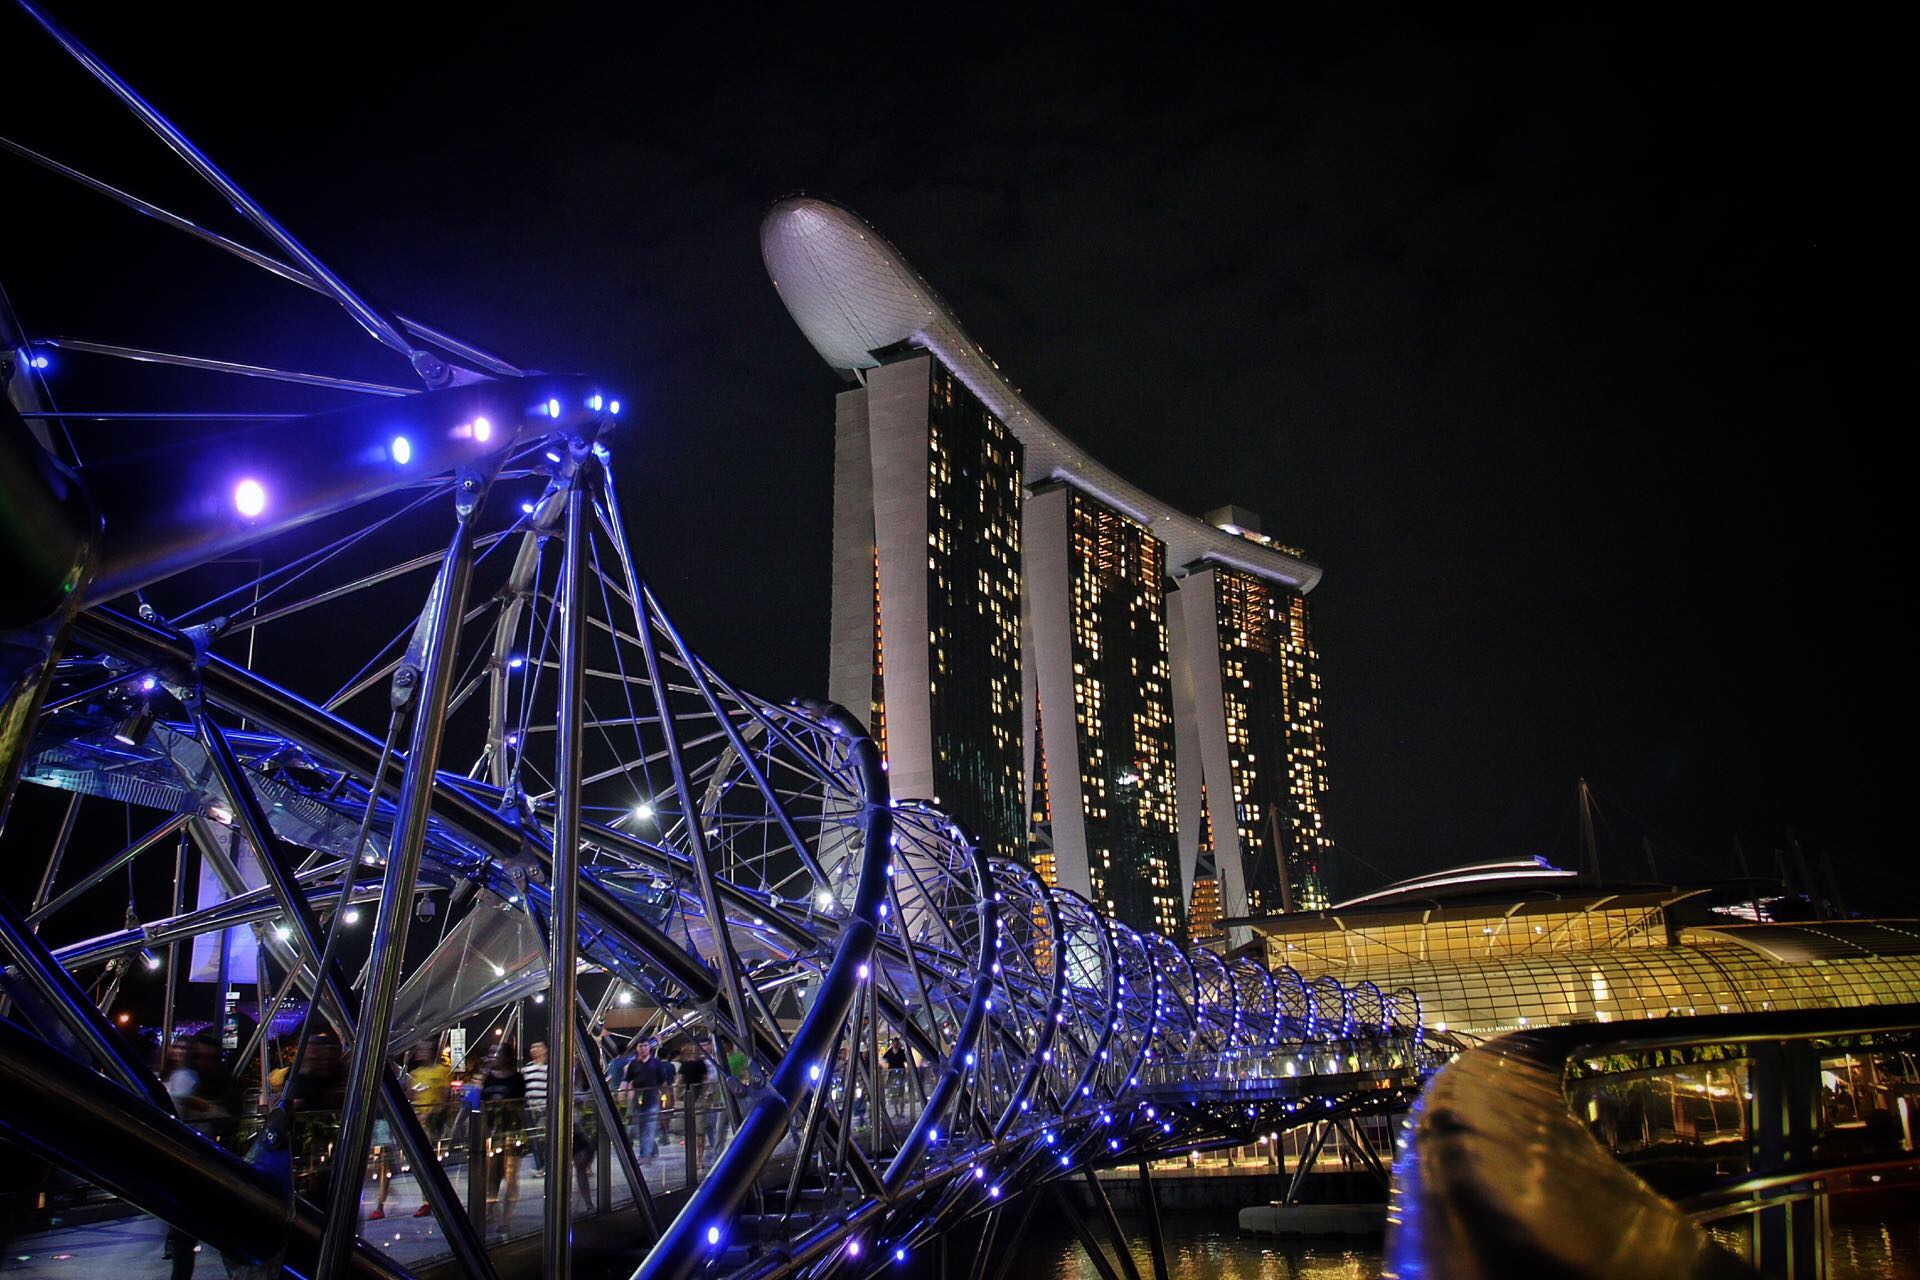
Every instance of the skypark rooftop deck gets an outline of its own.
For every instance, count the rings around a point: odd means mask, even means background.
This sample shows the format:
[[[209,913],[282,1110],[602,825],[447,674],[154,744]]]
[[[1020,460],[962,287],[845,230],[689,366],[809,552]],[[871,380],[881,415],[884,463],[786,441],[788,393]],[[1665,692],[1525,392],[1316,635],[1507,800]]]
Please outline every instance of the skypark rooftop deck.
[[[1321,568],[1291,553],[1219,528],[1153,497],[1102,464],[1035,410],[930,286],[888,242],[851,211],[818,197],[796,196],[778,202],[765,217],[761,234],[763,257],[772,280],[802,331],[829,366],[856,375],[883,362],[876,353],[906,344],[934,353],[1018,437],[1025,450],[1025,481],[1029,486],[1055,479],[1065,480],[1141,522],[1167,545],[1169,564],[1176,569],[1202,562],[1232,567],[1307,594],[1321,579]]]

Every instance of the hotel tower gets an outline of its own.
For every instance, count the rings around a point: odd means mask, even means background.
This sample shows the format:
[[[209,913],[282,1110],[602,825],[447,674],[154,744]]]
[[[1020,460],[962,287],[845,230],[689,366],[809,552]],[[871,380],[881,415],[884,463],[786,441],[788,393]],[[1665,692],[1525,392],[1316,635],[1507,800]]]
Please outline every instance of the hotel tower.
[[[867,719],[886,756],[895,795],[933,800],[969,826],[993,854],[1032,862],[1045,879],[1086,896],[1124,922],[1176,935],[1218,933],[1220,919],[1321,906],[1330,845],[1322,815],[1326,787],[1319,686],[1306,602],[1321,570],[1263,534],[1257,516],[1230,507],[1201,519],[1175,510],[1108,470],[1036,413],[902,256],[852,212],[802,196],[777,203],[762,225],[763,258],[783,301],[817,352],[852,384],[837,398],[829,696]]]

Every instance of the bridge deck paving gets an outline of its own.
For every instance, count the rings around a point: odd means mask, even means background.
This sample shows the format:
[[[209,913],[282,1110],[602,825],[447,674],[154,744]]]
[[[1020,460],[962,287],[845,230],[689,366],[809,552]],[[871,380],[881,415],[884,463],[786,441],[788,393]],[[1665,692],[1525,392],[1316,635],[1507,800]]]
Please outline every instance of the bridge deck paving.
[[[167,1228],[157,1219],[141,1214],[130,1215],[21,1235],[8,1242],[0,1261],[0,1274],[23,1277],[85,1276],[115,1280],[161,1280],[172,1275],[172,1261],[163,1257]],[[365,1221],[377,1202],[377,1186],[370,1176],[361,1199],[364,1236],[408,1266],[447,1256],[444,1234],[432,1217],[412,1217],[422,1200],[410,1176],[402,1175],[392,1180],[384,1219]],[[521,1171],[517,1197],[503,1204],[488,1204],[488,1243],[493,1246],[543,1230],[543,1179]],[[661,1143],[661,1156],[641,1160],[642,1169],[656,1193],[671,1191],[684,1183],[685,1154],[680,1144]],[[194,1273],[205,1276],[225,1274],[220,1259],[202,1250]],[[614,1187],[615,1208],[627,1205],[624,1183],[616,1171]],[[575,1217],[591,1216],[579,1204]]]

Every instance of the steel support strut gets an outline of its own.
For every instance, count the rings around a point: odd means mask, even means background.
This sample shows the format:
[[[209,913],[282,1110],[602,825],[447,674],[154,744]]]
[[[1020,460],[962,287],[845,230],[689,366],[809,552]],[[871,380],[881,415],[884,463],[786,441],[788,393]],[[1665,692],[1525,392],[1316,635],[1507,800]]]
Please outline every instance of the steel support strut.
[[[324,1239],[317,1274],[320,1280],[342,1277],[359,1225],[359,1204],[374,1116],[374,1098],[385,1075],[388,1032],[402,965],[442,741],[445,710],[454,671],[459,625],[471,583],[475,516],[484,495],[485,480],[469,472],[456,483],[456,529],[410,648],[420,673],[397,812],[368,959],[366,990],[349,1069]]]
[[[320,1214],[303,1200],[287,1201],[284,1186],[173,1118],[170,1113],[132,1099],[114,1083],[5,1020],[0,1020],[0,1133],[26,1151],[69,1170],[214,1247],[252,1262],[282,1258],[298,1272],[314,1257],[320,1234]],[[349,1261],[357,1277],[405,1280],[407,1272],[392,1259],[360,1243]]]
[[[428,387],[443,385],[451,375],[445,364],[408,340],[392,319],[364,299],[299,242],[258,203],[221,170],[174,125],[150,105],[135,89],[30,0],[20,0],[23,9],[59,44],[236,209],[310,275],[376,340],[408,358]]]
[[[1095,1206],[1101,1210],[1108,1232],[1112,1236],[1117,1257],[1128,1280],[1141,1280],[1123,1229],[1108,1197],[1092,1165],[1088,1164],[1081,1167]]]
[[[578,885],[581,833],[580,776],[583,762],[584,584],[586,560],[588,494],[598,467],[589,450],[576,447],[577,466],[567,494],[561,589],[555,791],[554,845],[550,879],[549,1006],[553,1012],[549,1051],[546,1127],[547,1167],[544,1208],[544,1269],[547,1280],[570,1280],[572,1257],[571,1212],[574,1082],[578,993]]]
[[[359,1044],[368,1019],[354,1008],[354,994],[330,958],[331,932],[323,942],[316,914],[296,882],[292,867],[223,732],[203,707],[196,714],[196,725],[215,771],[231,801],[236,823],[255,850],[261,867],[307,958],[294,954],[283,957],[291,974],[302,979],[313,994],[312,1009],[329,1011],[343,1037]],[[425,1199],[432,1205],[456,1259],[468,1274],[489,1278],[493,1272],[480,1237],[468,1221],[432,1143],[397,1079],[383,1069],[375,1080],[395,1134],[412,1167]],[[230,894],[242,887],[237,868],[213,845],[202,843],[203,851]],[[347,1174],[337,1142],[333,1158],[335,1190]],[[349,1250],[357,1246],[357,1198],[347,1240]],[[309,957],[318,959],[310,981],[300,974]],[[350,859],[342,874],[351,878],[357,865]],[[326,1235],[332,1235],[335,1220],[329,1217]],[[353,1185],[358,1192],[360,1173],[356,1170]]]
[[[668,687],[663,678],[656,639],[650,615],[643,604],[636,608],[637,625],[647,676],[658,713],[675,792],[685,818],[685,828],[701,900],[716,951],[716,962],[730,1017],[743,1033],[750,1024],[749,1006],[740,979],[738,959],[731,940],[712,869],[711,855],[676,733]],[[777,1024],[768,1019],[769,1030],[776,1036],[780,1034]]]
[[[48,901],[36,901],[35,907],[28,919],[36,934],[41,923],[116,872],[128,865],[143,852],[184,828],[192,815],[178,814],[164,820],[145,834],[128,844],[124,849],[89,872],[79,881]]]
[[[36,933],[38,930],[37,915],[48,899],[55,883],[74,829],[83,792],[75,791],[70,798],[53,845],[52,853],[32,902],[30,919]]]
[[[79,985],[55,960],[13,906],[6,894],[0,891],[0,948],[12,961],[23,984],[23,996],[28,989],[47,1008],[48,1015],[110,1075],[129,1090],[167,1111],[172,1105],[150,1071],[146,1069],[129,1043],[110,1025]]]
[[[659,1218],[651,1193],[623,1125],[612,1091],[601,1071],[589,1059],[585,1073],[589,1089],[602,1120],[602,1142],[612,1145],[642,1220],[649,1234],[649,1243],[656,1242],[660,1234]],[[588,1033],[584,1018],[575,1014],[575,1034],[584,1050]]]
[[[1755,1045],[1751,1055],[1750,1088],[1747,1105],[1749,1169],[1757,1175],[1814,1163],[1813,1139],[1819,1128],[1820,1058],[1808,1040],[1787,1040]],[[1828,1274],[1827,1197],[1815,1193],[1768,1205],[1751,1215],[1750,1236],[1755,1267],[1770,1280],[1821,1280]],[[1815,1187],[1811,1180],[1801,1187]]]
[[[1022,1198],[1025,1202],[1019,1219],[1005,1246],[1002,1250],[1000,1258],[992,1273],[993,1280],[1005,1280],[1014,1261],[1021,1253],[1021,1242],[1033,1213],[1044,1193],[1037,1188],[1027,1192]]]
[[[1152,1177],[1150,1160],[1142,1158],[1138,1165],[1141,1183],[1142,1205],[1147,1222],[1152,1262],[1156,1280],[1169,1280],[1164,1241],[1156,1190]]]
[[[877,747],[848,713],[829,704],[816,713],[837,734],[850,735],[851,761],[863,793],[861,864],[841,938],[816,995],[771,1079],[743,1118],[738,1132],[637,1271],[634,1280],[684,1280],[711,1256],[775,1147],[786,1135],[795,1111],[815,1088],[828,1088],[828,1079],[814,1079],[813,1071],[824,1073],[861,980],[856,971],[872,957],[885,890],[884,868],[892,827],[888,791]]]
[[[1054,1186],[1050,1190],[1056,1204],[1081,1243],[1083,1250],[1094,1265],[1103,1280],[1120,1280],[1099,1242],[1078,1210],[1061,1187]]]

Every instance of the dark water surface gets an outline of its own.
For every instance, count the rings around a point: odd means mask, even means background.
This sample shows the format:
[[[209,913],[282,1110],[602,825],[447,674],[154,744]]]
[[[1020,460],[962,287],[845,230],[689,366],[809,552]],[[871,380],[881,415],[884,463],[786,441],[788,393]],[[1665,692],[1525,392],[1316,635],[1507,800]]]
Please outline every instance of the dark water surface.
[[[1234,1212],[1166,1214],[1163,1219],[1170,1280],[1380,1280],[1384,1264],[1380,1240],[1299,1240],[1257,1236],[1240,1232]],[[1920,1204],[1913,1219],[1898,1223],[1836,1223],[1832,1230],[1829,1280],[1920,1280]],[[1102,1280],[1067,1224],[1052,1213],[1036,1212],[1018,1242],[1007,1275],[1013,1280]],[[973,1264],[977,1240],[972,1230],[963,1226],[950,1237],[946,1274],[949,1280],[964,1280]],[[1141,1276],[1153,1277],[1144,1221],[1127,1215],[1122,1219]],[[897,1271],[900,1280],[939,1280],[941,1271],[935,1251],[926,1248]],[[625,1280],[637,1260],[586,1270],[596,1280]],[[1715,1230],[1714,1235],[1737,1253],[1742,1252],[1737,1230]],[[1095,1218],[1089,1221],[1104,1244],[1106,1235]]]
[[[1299,1240],[1249,1235],[1238,1230],[1236,1214],[1167,1214],[1163,1219],[1170,1280],[1381,1280],[1383,1262],[1380,1240]],[[1835,1223],[1832,1230],[1829,1280],[1920,1280],[1920,1207],[1917,1203],[1915,1218],[1901,1223]],[[1009,1276],[1029,1280],[1100,1280],[1099,1274],[1066,1224],[1037,1213],[1022,1240]],[[1122,1218],[1142,1277],[1153,1276],[1143,1220]],[[949,1260],[949,1276],[962,1275],[971,1260],[971,1238],[963,1231],[954,1242],[961,1246]],[[915,1277],[933,1280],[935,1267],[914,1267]]]
[[[1920,1276],[1920,1204],[1915,1204],[1915,1215],[1900,1223],[1862,1224],[1836,1224],[1832,1230],[1829,1280],[1906,1280]]]
[[[1899,1222],[1836,1222],[1831,1227],[1828,1280],[1920,1280],[1920,1203],[1914,1204],[1915,1216]],[[1737,1228],[1713,1227],[1709,1234],[1738,1256],[1747,1257],[1745,1233]]]
[[[1381,1242],[1369,1239],[1304,1241],[1251,1235],[1239,1231],[1235,1212],[1166,1215],[1162,1218],[1170,1280],[1379,1280],[1382,1265]],[[1099,1273],[1067,1225],[1037,1212],[1019,1246],[1021,1251],[1008,1275],[1026,1280],[1100,1280]],[[1143,1277],[1153,1276],[1144,1220],[1126,1216],[1121,1219],[1130,1236],[1131,1251]],[[1096,1219],[1093,1229],[1105,1239]]]

